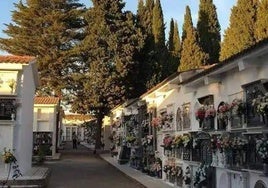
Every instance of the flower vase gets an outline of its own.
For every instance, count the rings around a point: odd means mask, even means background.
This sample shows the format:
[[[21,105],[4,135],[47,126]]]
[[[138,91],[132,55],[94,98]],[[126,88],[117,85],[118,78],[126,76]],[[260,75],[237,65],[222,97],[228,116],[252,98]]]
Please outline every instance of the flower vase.
[[[212,162],[211,166],[215,166],[213,167],[218,166],[218,158],[217,151],[215,152],[213,152],[212,157]]]
[[[199,122],[199,128],[203,128],[203,119],[200,119]]]
[[[268,176],[268,163],[263,163],[263,172],[265,176]]]
[[[8,174],[9,168],[10,168],[10,164],[9,163],[5,163],[4,166],[4,173]]]

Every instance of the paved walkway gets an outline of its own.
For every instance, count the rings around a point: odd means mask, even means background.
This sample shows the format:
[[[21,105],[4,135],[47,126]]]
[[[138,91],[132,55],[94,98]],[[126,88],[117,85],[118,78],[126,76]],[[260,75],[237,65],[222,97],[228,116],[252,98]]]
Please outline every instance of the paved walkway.
[[[20,185],[12,186],[12,187],[40,187],[40,181],[47,172],[48,167],[51,174],[48,185],[48,188],[72,188],[77,187],[81,188],[85,187],[98,188],[108,188],[112,187],[117,188],[171,188],[172,186],[159,179],[151,177],[135,169],[131,168],[128,164],[120,165],[115,158],[112,158],[110,154],[102,150],[97,152],[97,156],[93,152],[93,146],[83,143],[79,145],[77,150],[72,149],[71,143],[66,143],[63,150],[60,150],[61,155],[61,159],[56,161],[50,161],[46,162],[45,166],[32,168],[31,172],[19,178],[22,182]],[[0,183],[1,181],[1,172],[0,174]],[[36,184],[33,183],[37,180]],[[2,175],[2,181],[4,178]]]
[[[103,153],[102,151],[102,154],[99,154],[100,157],[112,165],[125,174],[133,179],[137,181],[143,185],[148,188],[169,188],[174,187],[164,182],[163,180],[152,177],[145,174],[140,171],[135,169],[131,167],[127,164],[122,165],[118,164],[118,163],[116,159],[111,157],[112,156],[108,153]],[[82,144],[88,148],[93,149],[93,146],[85,143],[80,143]]]
[[[120,171],[112,166],[97,155],[93,154],[93,150],[82,145],[79,145],[77,149],[72,149],[71,143],[65,143],[64,149],[59,151],[61,154],[61,159],[58,161],[54,161],[46,162],[45,166],[51,169],[51,175],[49,183],[48,188],[104,188],[112,188],[110,187],[119,188],[144,188],[144,186],[138,182],[130,178]]]

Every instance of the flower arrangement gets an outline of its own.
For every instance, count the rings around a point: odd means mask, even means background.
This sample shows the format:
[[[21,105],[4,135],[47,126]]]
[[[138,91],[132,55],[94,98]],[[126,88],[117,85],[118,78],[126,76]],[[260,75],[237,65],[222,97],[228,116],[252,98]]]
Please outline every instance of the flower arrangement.
[[[173,115],[174,117],[173,113],[164,113],[161,115],[161,119],[164,121],[172,122],[173,120]]]
[[[162,146],[166,149],[171,149],[173,138],[172,137],[168,135],[169,136],[164,137],[163,141],[163,145]]]
[[[17,161],[14,155],[9,148],[9,150],[8,150],[5,148],[4,147],[4,151],[2,155],[3,161],[4,163],[9,164]]]
[[[199,107],[195,113],[195,116],[198,121],[203,121],[205,117],[206,111],[205,106],[202,105],[200,108]]]
[[[257,140],[256,143],[256,150],[259,156],[263,159],[264,163],[268,163],[268,140],[266,139],[259,139],[261,140]]]
[[[159,127],[161,123],[161,119],[157,117],[156,117],[152,119],[151,124],[152,127]]]
[[[220,150],[222,150],[227,151],[232,150],[232,139],[231,141],[230,137],[226,137],[224,138],[220,138],[219,144]]]
[[[173,121],[174,117],[173,119],[174,114],[172,113],[163,112],[162,114],[161,112],[161,118],[160,116],[161,122],[161,128],[165,129],[169,129],[173,128],[173,123],[174,123]]]
[[[207,179],[208,169],[209,171],[209,166],[202,163],[198,168],[195,174],[194,182],[194,186],[198,185],[198,184]]]
[[[231,145],[232,149],[236,150],[240,150],[244,149],[247,144],[248,144],[248,140],[244,138],[238,137],[234,137],[232,140],[232,147]]]
[[[255,99],[252,102],[252,106],[254,106],[257,111],[258,114],[263,115],[268,115],[268,92],[263,96],[259,96]]]
[[[130,135],[126,137],[126,142],[131,143],[135,142],[136,138],[135,136],[131,135]]]
[[[225,119],[223,120],[228,119],[230,111],[230,105],[227,103],[223,103],[223,104],[219,106],[217,115],[218,119]]]
[[[212,138],[211,137],[211,142],[210,146],[212,151],[215,152],[216,152],[218,148],[222,153],[222,150],[221,141],[219,137],[215,136]]]
[[[179,148],[179,147],[183,146],[183,136],[182,135],[178,135],[174,137],[176,138],[173,139],[173,143],[171,144],[173,144],[175,148]]]
[[[170,175],[171,174],[171,170],[172,166],[168,165],[164,165],[163,170],[167,175]]]
[[[230,106],[230,110],[232,115],[243,116],[241,115],[245,114],[245,105],[241,99],[234,99]]]
[[[183,146],[185,147],[189,147],[190,145],[191,138],[189,134],[185,134],[187,135],[183,135],[182,138]]]
[[[214,118],[216,114],[216,111],[213,105],[208,105],[210,106],[206,106],[208,107],[204,109],[206,109],[205,114],[205,118]]]
[[[153,135],[147,135],[146,137],[142,138],[142,145],[144,146],[153,145]]]

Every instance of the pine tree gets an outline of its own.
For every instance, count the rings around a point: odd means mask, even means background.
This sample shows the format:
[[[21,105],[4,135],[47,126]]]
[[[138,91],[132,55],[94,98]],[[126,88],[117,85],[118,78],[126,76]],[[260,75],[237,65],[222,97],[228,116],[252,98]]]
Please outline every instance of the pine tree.
[[[57,95],[61,93],[61,89],[65,87],[66,78],[68,74],[68,67],[71,67],[72,63],[69,58],[70,53],[74,48],[76,42],[80,40],[83,36],[79,30],[83,25],[83,21],[80,19],[83,12],[82,8],[83,6],[76,1],[78,0],[53,0],[49,1],[35,0],[28,0],[25,4],[21,1],[15,5],[15,9],[12,13],[12,18],[14,23],[10,23],[4,31],[10,38],[1,38],[0,41],[1,48],[9,53],[16,55],[28,55],[37,57],[38,68],[40,75],[42,87],[43,90],[48,89],[49,92],[55,91]]]
[[[173,19],[171,19],[170,24],[169,38],[168,43],[168,49],[170,57],[169,58],[169,73],[171,74],[177,71],[179,65],[180,57],[181,47],[179,34],[178,27],[178,25],[176,21],[175,24]]]
[[[256,20],[257,4],[257,0],[238,0],[237,5],[232,8],[229,27],[225,30],[224,37],[223,41],[221,45],[220,59],[221,61],[230,57],[255,44],[254,31],[255,24]]]
[[[257,12],[257,18],[256,22],[255,35],[256,41],[260,41],[264,39],[268,38],[268,13],[268,0],[260,0],[258,5]]]
[[[202,50],[198,44],[197,35],[197,33],[195,29],[192,24],[191,16],[190,8],[187,5],[186,9],[186,13],[184,17],[184,25],[187,25],[187,30],[184,30],[185,36],[182,46],[182,50],[181,54],[180,65],[178,69],[180,71],[185,71],[197,68],[199,68],[206,63],[208,59],[208,55],[202,51]]]
[[[73,110],[78,112],[87,113],[91,111],[95,112],[97,118],[98,124],[96,140],[96,148],[100,147],[101,126],[104,115],[108,113],[110,109],[128,99],[140,93],[136,93],[134,84],[133,84],[137,70],[138,64],[135,58],[143,41],[135,25],[134,15],[129,12],[123,12],[124,4],[121,0],[93,0],[93,7],[89,9],[86,18],[88,25],[86,28],[88,34],[81,44],[82,53],[87,53],[88,55],[87,65],[88,69],[86,72],[81,72],[80,76],[74,75],[74,80],[76,82],[74,90],[76,96],[73,100]]]
[[[203,51],[209,55],[209,60],[206,62],[209,64],[217,63],[219,59],[220,45],[221,38],[220,31],[220,25],[217,16],[216,8],[212,0],[200,0],[199,9],[199,18],[197,24],[197,31],[198,31],[200,47],[201,47]]]

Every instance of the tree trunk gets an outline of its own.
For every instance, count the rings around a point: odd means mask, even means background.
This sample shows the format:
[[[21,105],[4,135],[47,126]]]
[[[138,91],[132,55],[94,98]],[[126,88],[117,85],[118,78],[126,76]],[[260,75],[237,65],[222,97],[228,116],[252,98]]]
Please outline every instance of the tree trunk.
[[[95,138],[96,139],[95,142],[96,140],[95,145],[95,149],[101,149],[101,143],[102,145],[101,141],[101,137],[102,125],[102,121],[104,117],[103,113],[100,109],[100,111],[98,111],[97,118],[97,126]]]

